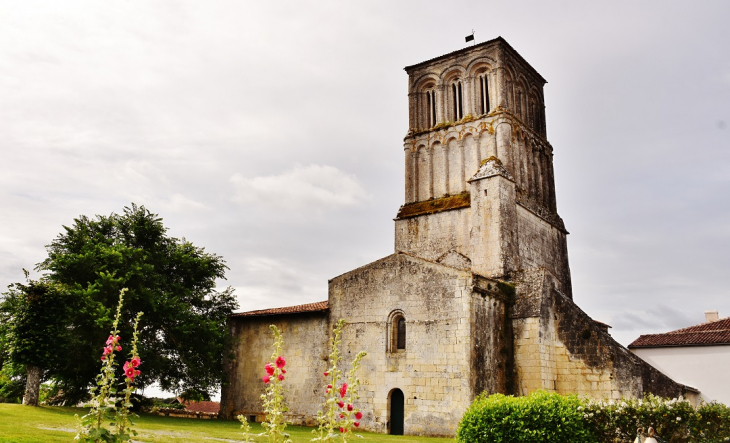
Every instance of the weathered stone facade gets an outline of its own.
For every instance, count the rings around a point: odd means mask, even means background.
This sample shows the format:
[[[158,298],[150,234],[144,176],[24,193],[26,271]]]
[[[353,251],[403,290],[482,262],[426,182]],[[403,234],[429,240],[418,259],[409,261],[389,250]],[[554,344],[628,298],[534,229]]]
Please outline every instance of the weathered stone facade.
[[[361,370],[362,429],[387,433],[402,426],[406,434],[453,435],[462,413],[474,397],[483,391],[523,395],[538,389],[602,398],[635,397],[650,392],[674,398],[687,390],[631,354],[573,303],[565,227],[557,212],[552,161],[553,151],[546,139],[543,94],[544,79],[501,38],[405,68],[409,76],[409,131],[404,141],[405,163],[405,201],[395,220],[395,254],[330,280],[327,307],[263,311],[232,315],[229,329],[237,342],[233,358],[228,361],[230,382],[223,391],[222,414],[229,416],[238,413],[261,416],[261,366],[268,357],[269,323],[281,327],[287,342],[285,351],[291,366],[287,382],[292,421],[311,424],[322,395],[322,372],[326,365],[328,333],[338,318],[349,322],[343,333],[344,360],[362,350],[369,352]],[[393,415],[396,408],[394,392],[404,394],[403,417]],[[404,331],[397,328],[404,318]]]

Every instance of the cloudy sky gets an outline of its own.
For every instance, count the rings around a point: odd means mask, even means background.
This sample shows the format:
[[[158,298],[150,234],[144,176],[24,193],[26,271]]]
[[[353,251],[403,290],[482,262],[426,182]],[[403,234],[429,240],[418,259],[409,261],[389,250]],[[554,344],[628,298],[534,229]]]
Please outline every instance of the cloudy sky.
[[[0,288],[23,278],[22,271],[45,259],[45,246],[79,215],[110,214],[135,201],[161,216],[173,234],[223,256],[230,268],[224,285],[234,286],[243,310],[326,300],[328,279],[393,252],[393,218],[403,199],[402,140],[407,131],[407,77],[402,67],[465,47],[464,37],[474,29],[478,43],[501,35],[550,82],[545,87],[548,137],[554,147],[558,207],[568,230],[575,300],[590,316],[613,325],[613,336],[626,345],[642,333],[661,332],[702,322],[704,310],[717,309],[722,317],[730,314],[730,117],[730,3],[726,1],[478,1],[214,1],[38,1],[0,2]]]

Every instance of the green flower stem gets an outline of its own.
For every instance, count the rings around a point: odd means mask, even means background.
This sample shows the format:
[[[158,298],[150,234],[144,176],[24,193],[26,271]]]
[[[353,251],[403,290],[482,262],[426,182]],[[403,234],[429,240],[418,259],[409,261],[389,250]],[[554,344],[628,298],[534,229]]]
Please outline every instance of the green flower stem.
[[[270,364],[274,369],[273,375],[271,375],[267,384],[265,392],[261,397],[266,415],[266,419],[262,424],[265,430],[265,434],[269,443],[290,443],[289,434],[285,433],[287,423],[283,414],[289,410],[284,401],[284,389],[279,376],[284,376],[282,368],[277,367],[276,363],[281,355],[281,349],[283,345],[283,338],[280,330],[274,325],[270,325],[274,338],[274,351],[272,355]]]

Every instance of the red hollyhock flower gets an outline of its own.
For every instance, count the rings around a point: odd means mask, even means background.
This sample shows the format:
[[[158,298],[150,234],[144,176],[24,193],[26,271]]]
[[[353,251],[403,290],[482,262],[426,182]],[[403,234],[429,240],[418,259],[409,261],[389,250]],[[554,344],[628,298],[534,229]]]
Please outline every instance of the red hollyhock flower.
[[[344,414],[340,413],[339,416],[341,419],[344,418]]]
[[[281,371],[283,374],[286,374],[286,370],[282,368]]]
[[[280,356],[278,357],[277,358],[275,362],[278,369],[279,367],[280,369],[284,367],[286,363],[285,359],[281,356]]]
[[[267,375],[262,377],[262,381],[266,384],[268,384],[270,381],[270,376]]]
[[[111,345],[104,348],[103,355],[107,355],[112,353],[113,351]]]
[[[355,414],[355,418],[358,420],[360,420],[362,418],[363,414],[359,411]]]
[[[331,389],[332,387],[331,383],[330,385],[329,383],[327,386],[327,389]]]
[[[130,367],[125,368],[125,375],[129,378],[133,380],[136,375],[135,371],[133,367],[129,366]]]
[[[122,347],[118,345],[117,344],[116,349],[117,351],[121,351],[122,349]]]
[[[344,433],[345,431],[344,427],[340,427],[340,429],[339,429],[341,433]]]
[[[268,375],[274,375],[275,368],[269,363],[268,362],[265,366],[265,370]]]
[[[131,366],[136,368],[137,367],[141,364],[141,361],[139,357],[138,356],[131,358],[130,362]]]
[[[103,356],[101,357],[101,361],[103,361],[107,358],[104,356]]]
[[[329,375],[329,372],[324,372],[323,374],[325,377]]]
[[[347,410],[350,411],[352,411],[354,409],[352,404],[348,404],[347,406]]]
[[[344,405],[344,402],[340,401],[339,403],[338,401],[338,405],[340,408],[344,407],[345,403]]]
[[[355,422],[353,423],[355,427],[359,427],[360,423],[359,422]]]
[[[341,386],[340,392],[341,398],[345,398],[344,397],[346,394],[348,386],[347,383],[343,383],[342,388]]]
[[[285,379],[284,375],[282,374],[281,373],[278,377],[279,380],[282,381]]]

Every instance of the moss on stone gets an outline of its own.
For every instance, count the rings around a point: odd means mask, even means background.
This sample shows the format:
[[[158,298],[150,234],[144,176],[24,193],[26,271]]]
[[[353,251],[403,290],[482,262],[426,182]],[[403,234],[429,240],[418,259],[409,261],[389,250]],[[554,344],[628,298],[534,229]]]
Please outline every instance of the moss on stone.
[[[413,217],[421,215],[430,214],[449,210],[465,208],[470,206],[470,193],[467,191],[456,195],[443,197],[436,199],[432,199],[420,202],[406,204],[401,207],[396,218],[401,219]]]

